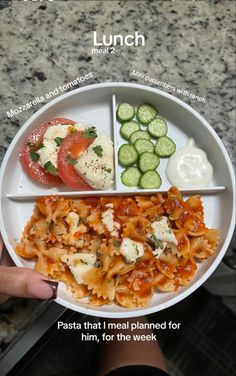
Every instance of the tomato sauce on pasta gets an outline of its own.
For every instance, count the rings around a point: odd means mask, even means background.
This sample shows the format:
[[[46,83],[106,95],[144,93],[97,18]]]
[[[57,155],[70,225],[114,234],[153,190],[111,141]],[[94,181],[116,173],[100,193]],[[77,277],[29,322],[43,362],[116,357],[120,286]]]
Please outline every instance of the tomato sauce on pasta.
[[[173,292],[182,286],[188,285],[195,275],[198,262],[203,261],[212,255],[216,250],[219,240],[219,231],[215,229],[209,229],[204,222],[204,211],[201,197],[197,195],[184,200],[181,194],[177,188],[171,187],[167,193],[161,194],[108,197],[68,198],[57,196],[46,196],[37,200],[32,217],[26,225],[21,239],[16,248],[16,253],[23,258],[35,260],[35,269],[51,279],[64,282],[76,301],[86,297],[92,306],[115,303],[129,309],[147,306],[154,293],[163,292]]]

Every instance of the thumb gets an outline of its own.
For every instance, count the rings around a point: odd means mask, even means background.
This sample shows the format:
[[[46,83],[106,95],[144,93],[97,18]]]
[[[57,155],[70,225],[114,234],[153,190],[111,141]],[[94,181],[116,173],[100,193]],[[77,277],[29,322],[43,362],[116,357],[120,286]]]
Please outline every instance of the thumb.
[[[19,297],[33,298],[46,299],[56,299],[57,293],[58,283],[53,281],[46,280],[44,275],[42,274],[27,268],[16,267],[12,267],[0,266],[0,295]]]

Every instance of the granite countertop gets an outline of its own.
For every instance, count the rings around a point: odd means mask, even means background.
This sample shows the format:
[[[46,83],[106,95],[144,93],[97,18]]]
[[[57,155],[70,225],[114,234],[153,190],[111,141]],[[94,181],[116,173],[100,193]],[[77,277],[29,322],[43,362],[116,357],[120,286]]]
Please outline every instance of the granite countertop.
[[[0,0],[0,57],[1,61],[0,116],[1,121],[0,156],[1,161],[12,139],[24,122],[45,103],[39,104],[9,119],[6,113],[61,85],[89,72],[93,72],[94,76],[86,84],[113,81],[145,83],[142,79],[129,75],[134,69],[147,74],[152,77],[205,98],[205,103],[176,94],[181,99],[188,103],[206,118],[222,140],[232,160],[233,156],[235,115],[233,103],[234,89],[234,30],[233,32],[235,10],[233,1],[114,1],[65,1],[19,2],[7,0]],[[138,31],[146,37],[146,47],[121,47],[118,54],[91,55],[92,41],[94,29],[100,34],[126,34]],[[22,324],[22,312],[25,308],[21,300],[12,302],[14,314],[9,315],[9,322],[0,327],[0,341],[9,341],[13,328],[15,333]],[[33,316],[38,302],[33,301],[31,311]],[[27,315],[30,317],[30,308]]]

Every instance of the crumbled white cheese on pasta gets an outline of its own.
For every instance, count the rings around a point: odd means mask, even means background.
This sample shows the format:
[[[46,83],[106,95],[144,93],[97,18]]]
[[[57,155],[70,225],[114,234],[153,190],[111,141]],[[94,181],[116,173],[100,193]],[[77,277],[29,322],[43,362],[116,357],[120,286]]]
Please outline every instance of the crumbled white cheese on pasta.
[[[113,208],[113,203],[108,203],[104,206],[107,208]]]
[[[119,235],[118,231],[120,228],[120,224],[116,221],[114,219],[114,213],[113,204],[106,204],[107,209],[102,213],[102,221],[107,230],[110,232],[113,237],[118,237]],[[111,207],[110,205],[111,205],[113,206]]]
[[[69,255],[65,255],[61,256],[61,260],[68,265],[69,268],[76,280],[79,284],[83,283],[83,274],[95,268],[95,264],[97,260],[97,258],[95,254],[87,253],[74,253],[76,254]]]
[[[169,224],[168,218],[164,216],[158,221],[153,222],[151,226],[153,231],[153,233],[148,236],[153,242],[154,243],[156,247],[154,251],[154,256],[158,259],[165,249],[165,248],[170,246],[173,250],[178,244],[178,242],[175,237],[174,233]]]
[[[120,248],[120,252],[125,258],[129,263],[136,262],[136,260],[144,255],[144,248],[143,243],[136,241],[133,240],[129,238],[123,238]]]
[[[69,233],[71,236],[75,236],[74,235],[78,230],[80,219],[79,215],[77,213],[73,212],[69,212],[66,218],[66,221],[69,225]]]
[[[156,221],[152,223],[152,228],[156,237],[161,241],[172,243],[173,243],[176,245],[178,244],[177,239],[176,239],[174,234],[173,231],[169,225],[169,223],[167,217],[163,216],[159,221]]]

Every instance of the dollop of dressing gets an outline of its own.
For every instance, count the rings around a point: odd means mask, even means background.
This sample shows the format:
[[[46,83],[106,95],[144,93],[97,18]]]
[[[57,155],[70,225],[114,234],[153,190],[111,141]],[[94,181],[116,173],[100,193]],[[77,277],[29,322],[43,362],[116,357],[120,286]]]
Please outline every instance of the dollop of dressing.
[[[186,145],[176,151],[169,159],[166,172],[168,179],[170,183],[178,187],[184,188],[193,187],[206,187],[210,185],[212,179],[213,173],[213,169],[212,165],[208,161],[206,153],[201,149],[197,148],[193,139],[189,139]]]

